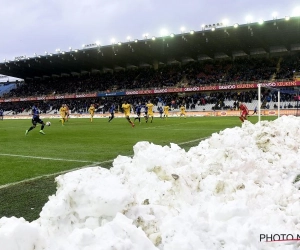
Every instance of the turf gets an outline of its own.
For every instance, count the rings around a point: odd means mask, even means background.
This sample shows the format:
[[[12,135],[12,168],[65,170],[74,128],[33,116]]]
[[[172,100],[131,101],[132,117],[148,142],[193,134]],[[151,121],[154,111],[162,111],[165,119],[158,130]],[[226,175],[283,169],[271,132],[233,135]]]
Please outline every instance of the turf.
[[[109,168],[113,159],[120,155],[133,155],[133,145],[140,141],[148,141],[160,145],[168,145],[172,142],[178,144],[187,151],[190,147],[197,145],[201,139],[209,137],[213,133],[228,128],[242,125],[237,117],[188,117],[187,119],[169,118],[165,120],[156,117],[152,123],[146,123],[143,119],[141,124],[137,123],[133,129],[124,118],[118,118],[109,123],[104,119],[95,119],[92,123],[87,119],[70,119],[65,126],[61,125],[58,119],[49,119],[52,125],[44,129],[46,135],[41,135],[38,127],[30,132],[25,137],[25,130],[31,126],[31,120],[10,120],[6,119],[0,122],[0,187],[0,217],[7,216],[23,217],[27,220],[31,221],[39,217],[40,211],[50,195],[54,194],[56,189],[54,178],[63,172],[86,166],[97,165]],[[250,117],[249,120],[253,123],[257,122],[257,117]],[[267,117],[263,119],[272,120],[276,117]]]

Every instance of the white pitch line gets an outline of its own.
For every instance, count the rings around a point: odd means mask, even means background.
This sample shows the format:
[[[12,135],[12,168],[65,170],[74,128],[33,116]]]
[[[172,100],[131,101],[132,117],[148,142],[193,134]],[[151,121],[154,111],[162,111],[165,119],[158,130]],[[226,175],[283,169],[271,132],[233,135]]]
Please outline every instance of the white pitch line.
[[[85,162],[89,162],[94,163],[89,165],[88,165],[77,168],[72,169],[58,172],[50,174],[27,179],[17,182],[7,184],[0,186],[0,189],[24,183],[30,181],[32,181],[47,177],[56,176],[54,175],[59,175],[73,171],[89,167],[93,167],[105,163],[113,162],[113,160],[109,160],[100,162],[82,161],[72,160],[68,160],[70,161]],[[62,160],[67,161],[64,159],[52,158],[40,157],[36,157],[24,156],[8,154],[0,154],[1,155],[16,156],[30,158],[48,159],[53,160]],[[184,142],[180,143],[177,143],[177,145],[182,145],[191,143],[207,139],[208,137],[203,137],[201,138]],[[132,156],[133,155],[129,155],[128,157]]]
[[[83,168],[92,167],[105,163],[108,163],[114,161],[112,160],[106,160],[108,161],[96,162],[93,164],[88,165],[77,168],[72,169],[58,172],[52,173],[53,174],[44,175],[32,178],[27,179],[17,182],[7,184],[0,186],[0,190],[1,189],[12,186],[24,183],[30,181],[34,181],[42,178],[49,177],[57,175],[59,175],[74,171],[78,170]]]
[[[0,156],[9,156],[25,158],[39,159],[44,160],[51,160],[58,161],[75,162],[90,163],[94,163],[93,161],[79,160],[66,159],[60,158],[43,157],[33,156],[20,155],[12,154],[6,154],[0,153]]]

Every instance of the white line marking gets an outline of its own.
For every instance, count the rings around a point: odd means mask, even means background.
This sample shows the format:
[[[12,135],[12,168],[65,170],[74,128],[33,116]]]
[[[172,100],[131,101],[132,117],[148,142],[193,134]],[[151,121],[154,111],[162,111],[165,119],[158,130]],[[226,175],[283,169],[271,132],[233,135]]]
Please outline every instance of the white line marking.
[[[96,162],[93,164],[88,165],[77,168],[75,168],[63,171],[50,174],[39,176],[32,178],[27,179],[17,182],[7,184],[0,186],[0,189],[7,188],[5,187],[10,187],[16,185],[31,181],[34,181],[45,177],[49,177],[57,175],[59,175],[74,171],[78,170],[83,168],[92,167],[105,163],[108,163],[114,161],[112,160],[106,160],[108,161]]]
[[[33,181],[46,177],[50,177],[52,176],[59,175],[70,172],[85,168],[97,166],[102,164],[105,163],[113,162],[113,160],[109,160],[100,162],[82,161],[74,160],[70,160],[68,161],[83,162],[89,162],[93,163],[93,164],[88,165],[77,168],[72,169],[58,172],[46,175],[42,175],[37,177],[27,179],[17,182],[7,184],[0,186],[0,190],[1,189],[24,183],[26,182]],[[67,161],[64,159],[53,158],[39,157],[24,156],[9,154],[0,154],[1,155],[14,156],[21,157],[32,158],[56,160],[62,160]],[[182,145],[191,143],[207,139],[208,137],[203,137],[197,139],[184,142],[180,143],[177,143],[177,145]],[[133,155],[129,155],[128,157],[129,157]]]
[[[93,161],[79,160],[66,159],[60,158],[41,157],[35,156],[18,155],[12,154],[6,154],[0,153],[0,156],[11,156],[15,157],[30,158],[34,159],[49,160],[59,161],[74,162],[90,163],[94,163]]]

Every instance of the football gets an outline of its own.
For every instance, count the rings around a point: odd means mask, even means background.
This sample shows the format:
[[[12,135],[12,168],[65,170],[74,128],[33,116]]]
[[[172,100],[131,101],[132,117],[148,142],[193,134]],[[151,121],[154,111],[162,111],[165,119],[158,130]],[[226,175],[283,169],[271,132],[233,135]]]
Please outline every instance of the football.
[[[51,124],[51,122],[49,121],[45,123],[47,124],[45,125],[50,126]]]

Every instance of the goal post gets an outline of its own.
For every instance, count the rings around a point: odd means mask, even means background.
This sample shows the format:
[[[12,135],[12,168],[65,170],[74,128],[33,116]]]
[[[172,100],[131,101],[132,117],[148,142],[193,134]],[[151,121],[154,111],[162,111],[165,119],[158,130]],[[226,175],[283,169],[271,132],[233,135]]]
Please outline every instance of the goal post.
[[[278,119],[281,115],[293,115],[298,116],[300,115],[299,108],[300,95],[299,94],[299,89],[296,88],[292,89],[284,89],[276,88],[259,84],[258,85],[258,100],[257,102],[258,120],[260,123],[262,115],[267,115],[266,113],[272,114],[272,110],[273,111],[277,110],[277,115]],[[262,92],[262,87],[266,91]],[[263,112],[268,111],[270,112]],[[273,104],[273,108],[272,105],[270,105]]]

